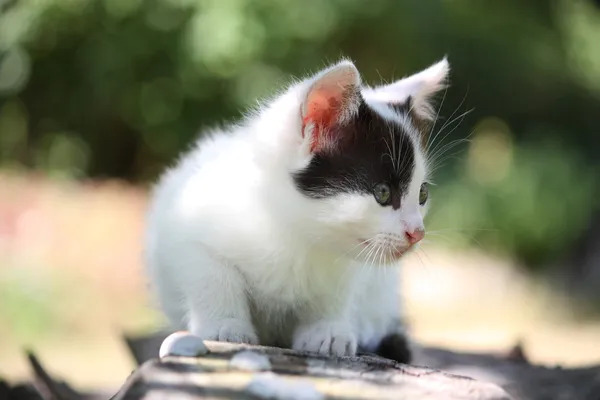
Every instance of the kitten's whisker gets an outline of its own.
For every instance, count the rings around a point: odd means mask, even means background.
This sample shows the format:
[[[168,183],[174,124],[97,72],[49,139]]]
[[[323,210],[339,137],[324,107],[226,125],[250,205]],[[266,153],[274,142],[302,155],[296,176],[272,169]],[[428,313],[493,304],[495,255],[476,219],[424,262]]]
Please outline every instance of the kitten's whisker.
[[[369,265],[369,270],[371,266],[371,259],[376,247],[376,243],[374,242],[370,242],[368,247],[369,249],[365,257],[365,264]]]
[[[408,157],[402,157],[402,153],[400,155],[401,159],[400,162],[399,171],[403,170],[407,165],[408,159]],[[403,146],[403,142],[401,140],[400,148],[400,152],[402,152]]]
[[[385,260],[386,254],[386,250],[387,252],[386,246],[382,245],[381,248],[381,252],[379,256],[378,265],[378,269],[381,270],[383,266]]]
[[[374,261],[377,261],[377,263],[375,266],[375,268],[380,269],[381,267],[381,258],[385,249],[384,245],[382,244],[380,244],[378,248]]]
[[[432,272],[431,265],[433,264],[423,249],[419,248],[416,250],[421,250],[422,254],[427,257],[429,261],[429,265],[428,265],[422,261],[421,257],[416,253],[419,258],[420,259],[425,271],[428,275],[430,280],[437,279],[436,275]]]
[[[359,260],[359,257],[372,245],[371,240],[372,239],[368,239],[361,242],[355,246],[353,247],[344,254],[345,255],[357,247],[362,245],[366,243],[367,244],[354,258],[355,260]],[[336,261],[341,257],[340,255]]]
[[[378,75],[380,80],[380,84],[379,84],[380,86],[387,85],[388,83],[381,74],[379,70],[377,69],[376,68],[376,72]]]
[[[429,232],[425,235],[430,235],[436,238],[441,238],[453,244],[455,244],[458,239],[456,236],[452,241],[448,234],[454,234],[476,242],[482,249],[484,247],[477,240],[474,235],[470,235],[465,233],[466,231],[477,232],[495,232],[499,230],[495,229],[470,229],[445,229],[434,231]]]
[[[407,159],[405,158],[407,157],[403,157],[403,152],[402,154],[403,148],[403,142],[402,140],[398,140],[398,151],[396,163],[396,167],[397,173],[400,173],[404,164],[403,160]]]
[[[395,137],[394,130],[391,124],[391,122],[386,122],[386,123],[392,144],[392,148],[391,150],[386,139],[386,144],[388,147],[389,152],[392,154],[392,164],[396,170],[396,173],[400,173],[399,172],[397,168],[397,158],[395,142]]]
[[[470,143],[471,141],[470,139],[466,138],[462,138],[460,139],[456,139],[442,146],[434,152],[429,155],[429,159],[437,162],[437,157],[439,157],[448,151],[457,146],[463,143]]]
[[[439,160],[436,160],[434,164],[429,167],[429,174],[432,174],[440,168],[444,166],[447,161],[454,159],[458,160],[460,158],[456,157],[463,151],[461,150],[458,151],[450,154]]]
[[[461,108],[465,101],[468,94],[469,89],[467,87],[467,90],[463,98],[459,104],[455,109],[448,119],[450,121],[451,121],[457,111]],[[434,145],[436,139],[439,135],[449,123],[448,121],[440,128],[440,129],[435,135],[431,142],[431,145]],[[435,150],[435,148],[434,147],[431,151]],[[441,110],[441,105],[440,108]],[[433,127],[432,130],[433,132]]]
[[[417,250],[422,252],[424,256],[428,259],[429,263],[432,264],[432,261],[431,260],[424,250],[420,247],[418,247]]]
[[[435,160],[439,157],[443,155],[448,151],[453,148],[463,143],[469,143],[471,134],[470,134],[465,138],[461,138],[453,140],[443,145],[437,145],[429,154],[428,159]],[[439,143],[441,143],[451,134],[457,129],[460,124],[460,122],[448,132],[444,136]]]
[[[425,148],[428,149],[430,145],[431,134],[432,134],[435,128],[439,115],[444,103],[448,89],[448,87],[446,87],[444,91],[443,97],[440,105],[437,110],[433,125],[428,134]],[[431,142],[431,144],[433,144],[435,139],[435,137]]]
[[[441,148],[435,151],[435,154],[428,156],[429,162],[434,165],[431,169],[431,174],[441,166],[446,160],[450,159],[454,156],[461,153],[464,149],[458,151],[449,155],[442,157],[443,155],[451,149],[462,143],[471,143],[471,136],[475,133],[475,129],[468,134],[466,138],[457,139],[445,145]]]
[[[393,152],[388,142],[385,138],[383,138],[386,145],[388,149],[388,151],[387,155],[389,155],[392,165],[394,165],[396,164],[395,157],[395,150]],[[394,139],[392,135],[392,145],[393,143],[393,139]],[[394,148],[395,149],[395,146],[391,146]],[[391,128],[390,131],[391,133]]]
[[[452,232],[471,231],[477,231],[475,232],[482,231],[490,231],[488,232],[498,231],[498,229],[492,228],[443,228],[445,229],[440,229],[429,231],[425,234],[437,233],[444,232]]]
[[[454,245],[459,238],[452,239],[446,235],[451,234],[456,234],[461,236],[471,241],[475,242],[478,248],[485,251],[485,246],[473,235],[463,233],[458,230],[446,229],[448,230],[440,230],[428,232],[426,235],[430,235],[437,238],[441,238],[445,240]],[[470,229],[471,231],[476,232],[491,232],[498,231],[498,229]]]
[[[435,233],[429,234],[435,238],[433,239],[443,239],[449,243],[455,246],[457,238],[454,238],[452,239],[446,235]],[[432,244],[435,242],[433,240],[430,242],[428,243]]]
[[[443,132],[445,128],[449,127],[456,122],[455,127],[459,126],[467,115],[474,111],[473,107],[472,109],[467,110],[459,115],[453,118],[448,121],[441,127],[439,133],[438,131],[438,135],[442,133]],[[442,137],[438,143],[441,143],[448,135],[447,133],[446,135]]]
[[[462,119],[448,132],[443,136],[439,143],[441,143],[451,134],[458,128],[464,119],[464,116],[469,113],[473,111],[471,110],[470,110],[462,114],[461,115]],[[436,148],[440,145],[436,146],[431,152],[435,155],[431,157],[433,157],[437,156],[440,152],[440,149]],[[458,139],[458,143],[462,143],[462,139]],[[442,145],[442,149],[446,148]],[[457,144],[453,144],[454,147]],[[452,143],[454,142],[449,142]]]
[[[426,265],[425,264],[419,255],[418,252],[413,253],[415,254],[423,267],[426,268]]]
[[[385,246],[382,248],[382,252],[380,258],[380,263],[379,269],[383,268],[388,260],[388,254],[389,250],[387,246]]]
[[[375,264],[377,256],[380,250],[381,246],[378,242],[374,249],[374,253],[372,254],[371,267],[374,268],[376,267]]]

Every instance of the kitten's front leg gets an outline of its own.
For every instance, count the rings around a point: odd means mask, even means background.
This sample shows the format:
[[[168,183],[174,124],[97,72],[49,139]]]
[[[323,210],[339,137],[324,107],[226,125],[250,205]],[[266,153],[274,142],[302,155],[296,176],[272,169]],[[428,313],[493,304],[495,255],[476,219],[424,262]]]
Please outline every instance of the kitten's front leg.
[[[403,320],[399,290],[400,288],[398,277],[384,270],[372,271],[365,269],[366,273],[361,278],[362,286],[355,293],[354,301],[357,321],[357,333],[359,337],[359,347],[360,351],[375,353],[383,357],[402,363],[409,363],[411,359],[412,346]]]
[[[255,344],[259,342],[252,323],[246,293],[245,281],[239,271],[233,266],[214,259],[199,249],[193,249],[194,258],[187,257],[184,259],[193,261],[194,266],[190,268],[184,268],[187,274],[180,274],[183,290],[188,307],[188,328],[190,332],[206,340],[212,340],[230,342]]]

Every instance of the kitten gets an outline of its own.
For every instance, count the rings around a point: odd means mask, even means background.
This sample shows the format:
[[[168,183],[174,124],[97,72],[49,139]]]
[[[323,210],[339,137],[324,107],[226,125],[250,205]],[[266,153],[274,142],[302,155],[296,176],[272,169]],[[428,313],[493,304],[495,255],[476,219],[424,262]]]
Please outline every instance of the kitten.
[[[362,85],[360,75],[351,61],[344,60],[305,80],[296,83],[237,124],[205,134],[189,152],[161,177],[153,192],[145,238],[145,263],[161,306],[174,329],[186,329],[205,339],[277,346],[348,357],[359,351],[379,352],[400,362],[409,362],[410,354],[401,319],[398,280],[390,268],[424,236],[423,218],[428,207],[426,140],[434,115],[430,97],[443,88],[450,68],[445,58],[425,70],[391,84],[373,88]]]

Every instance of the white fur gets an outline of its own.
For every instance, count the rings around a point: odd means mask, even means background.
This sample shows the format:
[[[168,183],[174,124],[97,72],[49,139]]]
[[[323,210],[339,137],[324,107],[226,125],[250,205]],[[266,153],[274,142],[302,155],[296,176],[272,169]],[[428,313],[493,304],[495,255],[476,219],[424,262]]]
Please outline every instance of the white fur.
[[[423,118],[432,119],[434,115],[433,110],[429,101],[430,97],[444,88],[445,82],[449,72],[449,64],[446,58],[443,59],[418,73],[390,84],[373,89],[369,88],[364,91],[365,95],[374,100],[390,103],[402,103],[406,101],[408,97],[412,97],[414,102],[413,110]]]
[[[349,62],[344,61],[326,72],[296,84],[239,125],[205,136],[171,169],[166,172],[155,187],[148,214],[145,242],[145,263],[160,304],[175,329],[187,329],[205,339],[238,342],[272,344],[336,355],[354,355],[358,344],[372,351],[384,335],[403,329],[397,322],[400,316],[398,281],[386,264],[397,264],[390,255],[393,249],[408,250],[405,230],[422,228],[425,208],[418,205],[419,189],[427,174],[425,158],[418,151],[412,182],[399,210],[380,206],[371,195],[341,194],[323,199],[306,198],[296,189],[290,174],[307,165],[312,156],[309,150],[310,131],[302,132],[302,105],[312,87],[338,67],[346,74],[355,67]],[[375,88],[363,92],[368,102],[386,118],[414,132],[407,119],[388,109]],[[427,85],[439,86],[439,82],[427,80],[417,90],[422,93]],[[368,249],[359,242],[367,239],[373,244]],[[418,146],[416,131],[413,142]]]

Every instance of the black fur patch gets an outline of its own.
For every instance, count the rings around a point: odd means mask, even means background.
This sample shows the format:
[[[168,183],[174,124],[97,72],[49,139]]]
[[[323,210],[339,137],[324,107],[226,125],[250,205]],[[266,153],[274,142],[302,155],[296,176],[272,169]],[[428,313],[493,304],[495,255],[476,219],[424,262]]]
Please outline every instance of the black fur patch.
[[[403,364],[408,364],[412,361],[412,356],[408,340],[405,335],[399,333],[395,333],[384,337],[375,352],[379,356],[387,358]]]
[[[329,134],[338,139],[335,150],[325,150],[316,153],[308,166],[303,170],[294,174],[294,179],[299,191],[312,198],[322,198],[342,193],[372,193],[374,185],[383,181],[390,185],[392,198],[391,204],[394,209],[399,209],[401,199],[405,193],[411,180],[415,165],[414,147],[413,142],[400,124],[384,118],[362,101],[357,114],[353,120],[343,126],[333,127]]]

